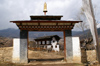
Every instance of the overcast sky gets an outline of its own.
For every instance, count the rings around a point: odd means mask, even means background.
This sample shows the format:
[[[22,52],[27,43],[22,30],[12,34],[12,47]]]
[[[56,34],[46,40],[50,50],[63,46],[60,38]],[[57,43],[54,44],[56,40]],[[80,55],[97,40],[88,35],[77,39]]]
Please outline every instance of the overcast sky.
[[[62,21],[63,20],[71,20],[73,19],[74,21],[74,18],[78,12],[79,12],[82,5],[82,1],[80,0],[0,0],[0,30],[9,28],[13,28],[17,29],[17,27],[14,23],[10,23],[10,21],[17,20],[30,20],[30,15],[41,15],[45,14],[43,12],[43,6],[46,1],[47,4],[47,11],[48,9],[47,15],[63,15]],[[96,5],[97,9],[98,16],[97,14],[96,18],[98,21],[100,18],[99,11],[100,13],[100,0],[93,0],[93,4]]]

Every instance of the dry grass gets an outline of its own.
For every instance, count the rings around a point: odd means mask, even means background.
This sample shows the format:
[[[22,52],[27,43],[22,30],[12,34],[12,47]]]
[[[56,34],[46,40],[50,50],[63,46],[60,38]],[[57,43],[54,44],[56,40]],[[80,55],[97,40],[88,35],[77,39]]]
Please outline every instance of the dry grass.
[[[0,66],[20,66],[17,64],[5,62],[0,62]]]
[[[44,66],[84,66],[81,64],[67,63],[64,61],[64,57],[63,52],[58,52],[60,53],[56,52],[49,52],[49,53],[46,51],[35,51],[29,50],[28,53],[28,58],[30,61],[31,62],[26,65],[24,64],[16,64],[10,63],[12,60],[11,61],[12,57],[12,49],[14,48],[10,47],[6,47],[4,48],[0,48],[0,66],[24,66],[22,65],[27,66],[41,66],[39,65]],[[86,55],[88,55],[86,60],[87,60],[90,61],[88,60],[92,61],[96,60],[95,57],[96,59],[95,55],[95,51],[87,51]],[[85,56],[83,55],[81,56],[85,58]],[[84,53],[85,53],[85,51],[81,51]]]
[[[47,64],[49,63],[45,64],[20,64],[8,63],[0,62],[0,66],[85,66],[82,64],[73,63],[69,63],[61,64],[63,63],[57,64]]]

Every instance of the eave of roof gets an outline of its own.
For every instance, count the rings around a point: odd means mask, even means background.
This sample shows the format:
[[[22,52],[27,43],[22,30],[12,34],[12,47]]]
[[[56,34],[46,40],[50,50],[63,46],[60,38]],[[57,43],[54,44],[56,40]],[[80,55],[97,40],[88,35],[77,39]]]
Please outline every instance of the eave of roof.
[[[39,40],[44,39],[48,39],[55,36],[59,37],[59,39],[61,38],[57,35],[50,35],[52,36],[47,36],[39,37],[33,40]]]
[[[30,23],[41,23],[39,22],[46,23],[53,23],[51,22],[56,23],[74,23],[83,22],[81,21],[71,21],[59,20],[21,20],[17,21],[11,21],[9,22],[18,23],[27,23],[25,22]]]

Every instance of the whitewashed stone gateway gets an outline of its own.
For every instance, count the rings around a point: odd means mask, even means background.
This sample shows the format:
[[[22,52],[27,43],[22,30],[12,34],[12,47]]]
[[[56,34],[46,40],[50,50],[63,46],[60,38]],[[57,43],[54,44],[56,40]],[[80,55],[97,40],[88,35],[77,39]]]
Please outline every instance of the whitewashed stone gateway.
[[[28,63],[27,53],[27,40],[25,39],[21,39],[21,40],[18,38],[14,38],[13,41],[13,49],[12,62],[15,63]],[[24,42],[25,40],[26,42]],[[20,42],[21,42],[21,43],[20,44]],[[23,42],[23,43],[22,44],[22,42]]]
[[[79,37],[72,37],[72,42],[73,46],[72,44],[73,48],[73,62],[76,63],[81,63],[81,53],[80,46],[80,42]]]
[[[28,37],[29,30],[30,31],[63,31],[64,35],[64,57],[65,61],[67,58],[67,62],[71,60],[73,60],[73,46],[72,42],[73,44],[72,39],[72,30],[75,24],[83,21],[75,21],[61,20],[61,17],[64,17],[61,15],[44,15],[46,16],[42,15],[41,16],[39,15],[36,16],[30,16],[30,19],[32,20],[23,20],[11,21],[9,22],[15,23],[18,27],[20,31],[20,48],[19,52],[20,50],[19,56],[20,54],[20,63],[28,63],[27,52],[27,50],[28,46],[27,48],[28,41],[27,43]],[[50,42],[52,39],[49,39]],[[45,40],[44,38],[43,42]],[[36,40],[39,41],[41,40]]]
[[[13,41],[13,49],[12,62],[15,63],[19,63],[20,61],[20,39],[18,38],[14,38]]]
[[[13,41],[13,49],[12,62],[15,63],[28,63],[27,52],[27,44],[27,40],[26,39],[22,39],[25,41],[26,41],[26,42],[25,42],[21,44],[20,43],[20,39],[18,38],[14,38]],[[81,63],[81,55],[80,44],[79,37],[72,37],[72,45],[69,45],[72,46],[72,50],[71,48],[72,52],[71,58],[73,63]],[[71,57],[67,56],[67,60],[70,60],[70,58]],[[67,48],[66,49],[70,49],[70,47],[68,48],[68,44],[66,44]],[[69,52],[71,51],[67,51],[67,54],[71,55],[70,54]],[[26,46],[25,47],[25,45],[26,45]],[[25,50],[26,50],[26,51],[25,52]]]

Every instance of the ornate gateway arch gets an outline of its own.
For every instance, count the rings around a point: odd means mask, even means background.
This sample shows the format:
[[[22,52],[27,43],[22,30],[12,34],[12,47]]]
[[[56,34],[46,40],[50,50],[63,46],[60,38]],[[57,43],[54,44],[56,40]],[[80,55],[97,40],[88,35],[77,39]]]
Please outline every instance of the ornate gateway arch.
[[[61,17],[64,17],[60,15],[61,16],[48,15],[47,16],[45,12],[45,15],[35,16],[30,16],[31,20],[27,20],[21,21],[22,20],[14,21],[9,21],[15,23],[18,27],[20,30],[20,40],[19,44],[18,49],[14,49],[19,51],[14,51],[13,54],[13,60],[12,60],[13,62],[22,63],[28,63],[28,56],[27,52],[28,51],[27,49],[28,43],[27,39],[28,41],[28,31],[63,31],[64,35],[64,52],[65,56],[64,54],[65,57],[64,58],[68,61],[66,62],[73,60],[73,48],[72,44],[73,46],[72,39],[72,31],[71,31],[76,23],[83,22],[81,21],[69,21],[61,20]],[[17,56],[15,55],[16,53],[17,55]],[[48,11],[43,11],[46,12]]]

